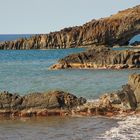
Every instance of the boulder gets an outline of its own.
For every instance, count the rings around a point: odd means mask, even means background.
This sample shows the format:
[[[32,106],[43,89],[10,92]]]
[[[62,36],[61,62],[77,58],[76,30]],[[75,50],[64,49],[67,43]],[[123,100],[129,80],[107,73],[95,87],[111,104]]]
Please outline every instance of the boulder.
[[[61,108],[65,109],[69,109],[77,106],[80,105],[84,104],[86,101],[86,99],[82,98],[83,97],[78,98],[74,95],[66,92],[60,91],[51,91],[47,93],[34,93],[23,96],[18,96],[20,95],[13,94],[6,92],[0,93],[0,109],[2,110],[6,109],[13,110],[21,110],[33,108],[40,109],[61,109]]]

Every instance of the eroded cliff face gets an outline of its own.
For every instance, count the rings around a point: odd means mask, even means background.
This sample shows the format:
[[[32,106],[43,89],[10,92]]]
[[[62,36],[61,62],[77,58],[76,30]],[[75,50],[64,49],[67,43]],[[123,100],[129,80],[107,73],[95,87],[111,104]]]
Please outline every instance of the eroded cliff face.
[[[93,48],[91,48],[84,52],[73,54],[69,55],[64,58],[60,59],[57,64],[53,65],[50,69],[63,69],[74,68],[79,69],[83,68],[102,69],[115,69],[132,68],[139,68],[140,66],[140,51],[139,49],[131,50],[132,49],[124,50],[113,50],[104,46],[97,47],[93,46]]]
[[[21,39],[13,41],[9,41],[0,43],[0,49],[53,49],[79,47],[86,47],[94,44],[98,45],[102,45],[102,44],[111,46],[116,45],[126,45],[132,37],[138,34],[140,34],[140,6],[135,6],[137,7],[127,9],[116,14],[106,18],[102,18],[98,20],[93,20],[87,23],[82,26],[78,26],[74,27],[66,28],[60,31],[42,35],[36,35],[28,39]]]

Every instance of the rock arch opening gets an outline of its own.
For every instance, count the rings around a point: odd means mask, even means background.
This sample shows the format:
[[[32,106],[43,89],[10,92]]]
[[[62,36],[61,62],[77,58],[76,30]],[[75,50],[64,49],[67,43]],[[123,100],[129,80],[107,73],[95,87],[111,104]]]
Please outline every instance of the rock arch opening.
[[[140,34],[137,34],[139,35],[135,35],[134,38],[133,36],[129,42],[130,45],[135,46],[140,45]]]

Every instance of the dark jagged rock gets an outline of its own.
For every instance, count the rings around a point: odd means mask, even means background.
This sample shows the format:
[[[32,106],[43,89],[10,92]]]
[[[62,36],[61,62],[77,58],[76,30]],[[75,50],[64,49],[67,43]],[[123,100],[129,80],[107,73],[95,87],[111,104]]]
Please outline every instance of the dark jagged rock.
[[[0,109],[12,109],[10,108],[15,109],[20,109],[21,107],[22,101],[23,103],[23,98],[21,96],[14,94],[13,94],[6,92],[2,92],[4,93],[0,93]]]
[[[116,105],[113,107],[117,107],[115,108],[122,109],[120,108],[127,110],[131,109],[132,110],[140,109],[140,74],[133,74],[129,76],[128,84],[123,86],[122,85],[122,90],[120,91],[115,92],[111,94],[106,95],[106,97],[109,101],[108,102],[112,105]],[[102,100],[101,100],[102,102],[104,101]],[[106,105],[108,106],[107,103]]]
[[[47,93],[34,93],[23,96],[18,96],[20,95],[13,94],[6,92],[0,93],[0,109],[19,109],[19,110],[31,108],[45,108],[49,109],[64,108],[71,108],[77,106],[86,102],[87,101],[83,98],[78,98],[74,95],[61,91],[51,91]]]
[[[103,46],[97,46],[84,52],[69,55],[64,58],[59,60],[58,62],[59,63],[54,65],[49,69],[59,69],[76,68],[83,68],[106,69],[110,69],[110,68],[114,69],[131,68],[139,68],[140,66],[140,50],[136,49],[137,50],[123,50],[117,51],[119,50],[113,50]]]
[[[108,93],[100,97],[98,101],[94,102],[88,102],[82,106],[78,109],[74,111],[72,111],[76,114],[93,115],[103,115],[107,116],[122,115],[127,115],[135,113],[139,113],[140,109],[140,74],[133,74],[129,76],[129,80],[127,85],[122,86],[122,90],[110,93]]]
[[[61,91],[52,91],[46,94],[47,93],[35,93],[27,95],[23,97],[22,107],[25,108],[30,108],[32,107],[37,108],[35,107],[52,109],[61,108],[71,108],[79,105],[85,102],[86,101],[82,98],[78,98],[75,96],[69,93],[68,93]]]
[[[93,20],[81,26],[79,26],[67,28],[62,29],[61,31],[49,33],[49,34],[36,35],[28,39],[21,39],[13,41],[8,41],[0,43],[0,49],[46,49],[67,48],[84,47],[89,46],[94,44],[99,45],[107,45],[111,46],[116,45],[127,45],[132,37],[138,34],[140,34],[140,6],[135,6],[137,7],[127,9],[116,14],[106,18],[102,18],[98,20]]]
[[[6,92],[0,94],[0,116],[21,117],[43,116],[45,117],[48,116],[53,116],[80,115],[101,115],[105,116],[124,115],[128,115],[134,113],[136,113],[140,111],[140,74],[133,74],[129,76],[129,80],[127,85],[122,86],[122,90],[117,91],[110,93],[105,94],[99,98],[99,100],[92,102],[86,102],[86,99],[82,98],[77,98],[75,95],[61,91],[53,91],[46,93],[35,93],[23,96],[18,96],[20,95],[13,94]]]
[[[83,97],[77,98],[75,95],[61,91],[50,91],[52,92],[44,93],[33,93],[28,95],[22,96],[17,95],[6,92],[0,93],[0,116],[14,116],[23,117],[40,116],[61,115],[64,113],[66,113],[71,109],[80,105],[84,105],[82,104],[86,103],[86,99],[82,98]]]

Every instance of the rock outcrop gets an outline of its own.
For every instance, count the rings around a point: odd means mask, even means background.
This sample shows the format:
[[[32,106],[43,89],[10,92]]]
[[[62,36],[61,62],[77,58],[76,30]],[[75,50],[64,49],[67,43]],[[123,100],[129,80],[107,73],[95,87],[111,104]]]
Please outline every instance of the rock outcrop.
[[[139,113],[140,111],[140,74],[133,74],[129,76],[129,80],[127,85],[122,86],[122,90],[117,91],[110,93],[105,94],[99,98],[99,100],[95,102],[88,102],[85,104],[81,106],[76,110],[72,111],[76,114],[89,115],[103,115],[107,116],[122,115],[126,115],[135,113]]]
[[[133,74],[129,76],[129,80],[127,84],[123,86],[122,85],[122,90],[116,91],[111,93],[107,93],[103,95],[99,98],[99,100],[92,102],[86,101],[86,99],[82,98],[83,97],[77,98],[75,95],[61,91],[53,91],[46,93],[35,93],[23,96],[20,96],[15,94],[7,93],[9,92],[0,93],[0,117],[25,117],[42,116],[46,117],[47,116],[56,116],[77,115],[99,115],[108,116],[110,117],[116,115],[126,115],[134,113],[139,113],[140,111],[140,74]]]
[[[129,76],[129,82],[128,83],[131,87],[134,92],[137,102],[137,103],[140,108],[140,74],[133,74]]]
[[[64,58],[59,60],[58,62],[59,63],[54,65],[49,69],[59,69],[76,68],[85,68],[102,69],[115,69],[132,68],[139,68],[140,66],[140,50],[137,49],[133,50],[130,49],[126,50],[113,50],[104,46],[96,46],[84,52],[69,55]]]
[[[68,28],[65,28],[60,31],[47,34],[40,35],[36,35],[28,39],[21,39],[13,41],[8,41],[0,43],[0,49],[48,49],[65,48],[86,47],[94,44],[99,45],[107,45],[111,46],[116,45],[124,45],[128,44],[130,39],[134,36],[138,34],[140,34],[140,6],[135,6],[137,7],[127,9],[116,14],[106,18],[102,18],[98,20],[93,20],[81,26],[72,27]]]
[[[86,101],[86,99],[82,98],[77,98],[75,95],[61,91],[50,91],[52,92],[44,93],[33,93],[28,95],[22,96],[17,95],[6,92],[0,93],[0,116],[16,116],[21,117],[40,116],[59,115],[60,115],[69,111],[71,109],[80,105],[83,105]]]

